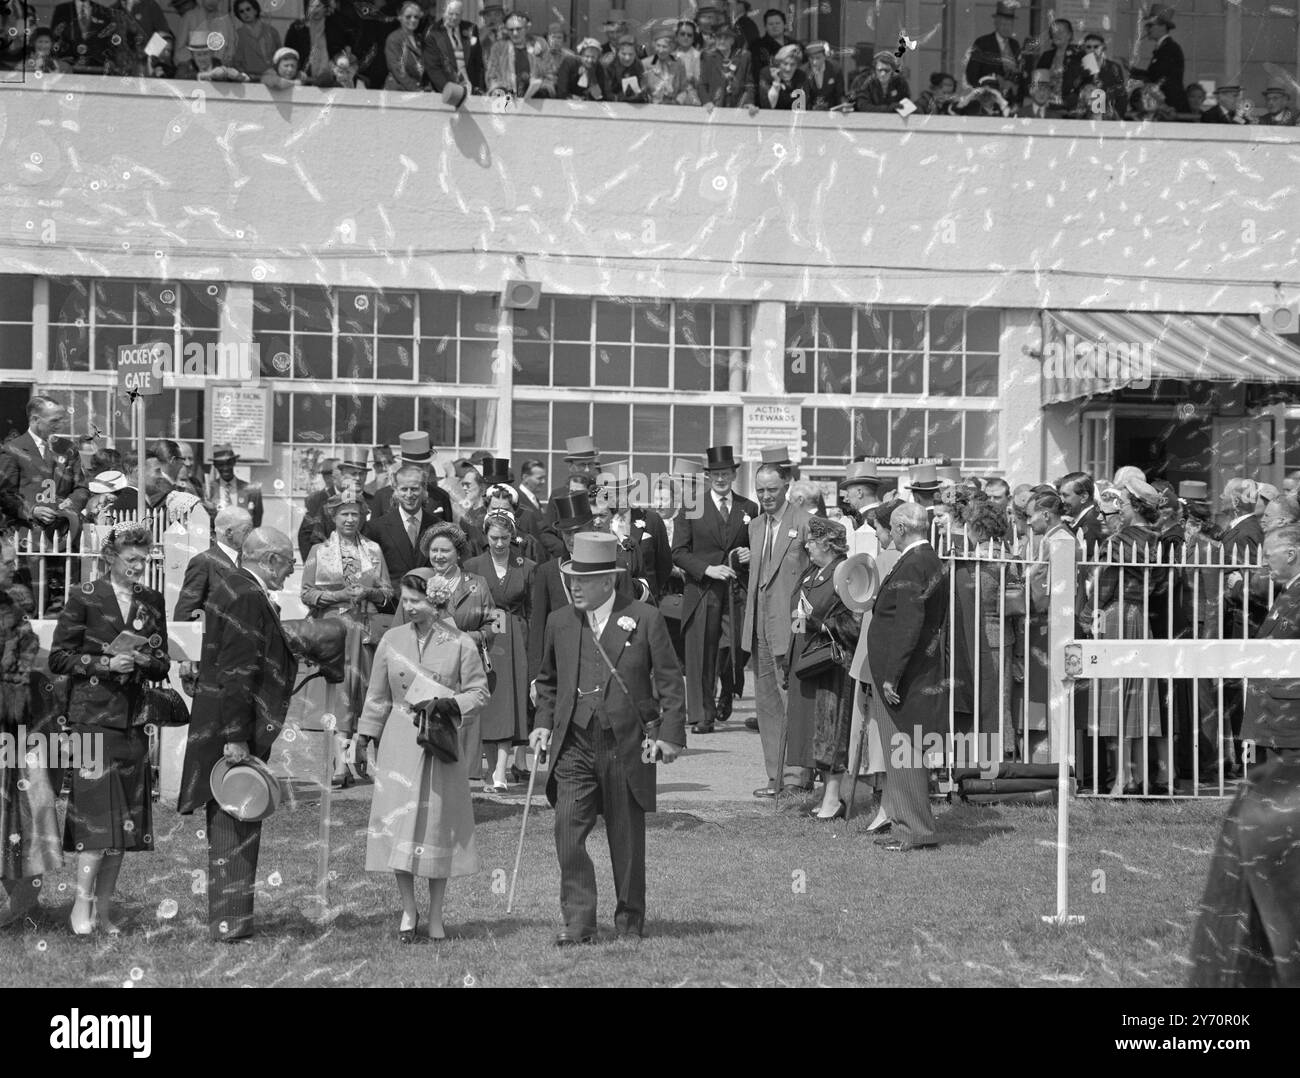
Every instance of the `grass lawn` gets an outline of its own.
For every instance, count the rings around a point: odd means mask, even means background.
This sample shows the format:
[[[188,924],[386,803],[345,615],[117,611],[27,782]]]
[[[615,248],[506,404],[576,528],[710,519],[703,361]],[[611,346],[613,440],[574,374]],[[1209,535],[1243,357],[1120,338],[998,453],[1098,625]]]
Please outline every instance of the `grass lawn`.
[[[907,855],[884,852],[861,832],[865,819],[821,825],[789,808],[777,817],[769,806],[702,804],[698,816],[680,806],[650,818],[648,939],[639,944],[612,942],[560,951],[550,944],[560,918],[550,809],[533,810],[514,914],[505,915],[506,893],[523,804],[475,799],[482,873],[450,885],[447,924],[456,937],[438,945],[403,947],[393,939],[400,910],[392,877],[363,872],[368,800],[335,801],[330,922],[312,922],[318,806],[301,800],[269,821],[264,831],[258,890],[259,938],[234,949],[207,942],[205,894],[194,873],[207,867],[201,817],[183,818],[160,806],[156,815],[157,853],[127,857],[120,888],[129,922],[121,938],[73,938],[66,924],[72,893],[70,868],[46,881],[42,923],[0,933],[0,983],[11,986],[117,986],[137,974],[137,986],[713,986],[1176,986],[1185,982],[1190,931],[1225,802],[1157,804],[1075,802],[1072,807],[1071,910],[1086,915],[1086,925],[1061,930],[1042,924],[1040,915],[1055,912],[1055,810],[1036,806],[993,808],[956,806],[940,809],[941,850]],[[603,832],[598,828],[592,842],[600,881],[602,933],[612,934],[613,893]]]

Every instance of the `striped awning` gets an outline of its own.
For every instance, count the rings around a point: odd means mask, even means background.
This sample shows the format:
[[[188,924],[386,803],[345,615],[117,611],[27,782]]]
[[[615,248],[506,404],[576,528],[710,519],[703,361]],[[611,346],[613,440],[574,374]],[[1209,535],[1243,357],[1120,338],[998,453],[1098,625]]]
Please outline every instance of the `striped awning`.
[[[1202,380],[1259,383],[1300,382],[1300,346],[1265,329],[1255,316],[1238,314],[1213,315],[1157,314],[1090,311],[1047,311],[1043,363],[1043,403],[1057,403],[1128,387],[1141,388],[1154,379]]]

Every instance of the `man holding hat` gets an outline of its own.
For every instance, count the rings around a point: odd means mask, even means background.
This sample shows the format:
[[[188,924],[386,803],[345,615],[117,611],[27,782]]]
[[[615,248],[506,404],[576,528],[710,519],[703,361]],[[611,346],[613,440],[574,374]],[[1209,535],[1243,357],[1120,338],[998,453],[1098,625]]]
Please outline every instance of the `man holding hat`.
[[[681,674],[662,615],[652,606],[615,594],[617,540],[611,534],[580,533],[573,540],[572,555],[562,566],[574,601],[547,619],[537,691],[536,723],[529,740],[534,752],[551,751],[546,793],[555,810],[555,840],[561,875],[561,906],[564,924],[555,941],[558,947],[596,941],[597,901],[595,869],[585,844],[599,814],[604,817],[616,892],[615,929],[621,938],[639,939],[643,934],[646,908],[645,813],[656,811],[656,760],[672,763],[686,741]]]
[[[711,489],[694,514],[684,514],[673,542],[673,561],[685,574],[682,618],[686,643],[686,694],[688,714],[695,733],[711,733],[719,710],[715,698],[724,628],[732,646],[739,648],[735,626],[730,625],[729,606],[743,608],[747,574],[743,565],[732,558],[732,552],[748,548],[748,526],[760,513],[757,504],[731,490],[738,470],[731,445],[708,448],[705,469]],[[724,693],[740,690],[729,674],[744,665],[728,653],[722,668]]]
[[[1185,59],[1180,46],[1170,35],[1175,28],[1173,8],[1161,7],[1155,9],[1143,24],[1147,39],[1155,44],[1149,64],[1145,69],[1134,67],[1130,70],[1132,76],[1159,87],[1168,105],[1176,112],[1182,113],[1190,111],[1185,88]]]
[[[223,443],[214,447],[211,461],[214,471],[209,479],[204,500],[218,511],[230,507],[244,508],[251,516],[254,528],[260,527],[263,516],[262,492],[260,485],[247,482],[236,477],[234,469],[239,458],[229,443]]]
[[[563,459],[568,466],[569,475],[564,485],[552,489],[548,496],[548,505],[542,521],[546,525],[553,525],[557,519],[554,501],[557,497],[567,496],[574,492],[575,480],[581,480],[589,498],[595,496],[597,484],[597,477],[600,471],[600,453],[591,435],[566,438],[566,452]]]
[[[418,431],[412,431],[399,435],[399,468],[410,466],[418,467],[424,475],[424,507],[435,520],[449,522],[453,519],[451,495],[439,485],[433,466],[433,458],[429,434]],[[395,499],[395,488],[391,485],[380,488],[375,494],[370,506],[372,521],[388,512]]]
[[[209,601],[210,619],[206,627],[183,767],[178,812],[187,815],[204,809],[209,856],[208,877],[209,931],[213,942],[239,942],[252,937],[255,885],[261,833],[261,818],[247,819],[223,804],[222,791],[213,786],[214,772],[246,762],[251,756],[265,763],[285,721],[298,666],[282,628],[272,593],[280,590],[295,565],[290,538],[272,528],[251,531],[242,543],[240,568],[215,582]]]
[[[1300,120],[1300,113],[1291,107],[1291,92],[1283,85],[1275,83],[1269,86],[1264,93],[1266,112],[1257,122],[1264,126],[1295,126]]]
[[[994,14],[994,32],[977,38],[968,52],[965,70],[966,83],[972,88],[978,88],[984,79],[991,77],[996,79],[996,87],[1010,104],[1015,104],[1020,95],[1020,61],[1021,45],[1013,35],[1018,5],[998,0]]]

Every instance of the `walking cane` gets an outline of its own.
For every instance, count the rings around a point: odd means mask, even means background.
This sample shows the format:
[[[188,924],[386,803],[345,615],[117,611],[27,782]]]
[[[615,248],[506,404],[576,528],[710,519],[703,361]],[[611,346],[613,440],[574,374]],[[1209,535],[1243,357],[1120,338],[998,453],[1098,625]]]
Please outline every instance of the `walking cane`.
[[[534,791],[537,773],[545,762],[546,756],[546,750],[542,749],[537,753],[531,770],[516,856],[513,869],[506,913],[512,912],[513,901],[515,894],[517,879],[524,847],[524,842],[528,815]]]

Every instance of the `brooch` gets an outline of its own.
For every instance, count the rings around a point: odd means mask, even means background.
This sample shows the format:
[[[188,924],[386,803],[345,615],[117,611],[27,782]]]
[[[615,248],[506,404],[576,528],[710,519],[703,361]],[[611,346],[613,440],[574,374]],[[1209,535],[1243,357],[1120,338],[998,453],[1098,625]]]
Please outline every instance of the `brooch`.
[[[623,616],[618,621],[618,627],[628,632],[633,631],[636,627],[636,623],[631,617]]]
[[[633,520],[633,525],[643,530],[646,528],[646,521],[643,519]]]
[[[798,534],[797,529],[790,529],[788,532],[788,537],[792,539],[797,538]]]
[[[751,517],[747,514],[742,515],[742,524],[748,525],[751,521]]]

